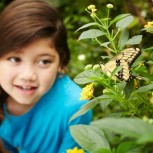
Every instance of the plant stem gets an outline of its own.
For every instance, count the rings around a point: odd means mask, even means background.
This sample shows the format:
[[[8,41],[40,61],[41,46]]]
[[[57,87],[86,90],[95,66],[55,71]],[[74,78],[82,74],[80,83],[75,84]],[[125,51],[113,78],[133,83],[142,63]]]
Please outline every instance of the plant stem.
[[[116,53],[117,55],[117,50],[115,46],[115,44],[113,40],[113,38],[110,34],[109,30],[107,28],[106,31],[107,32],[106,36],[110,42],[113,48],[114,53]]]

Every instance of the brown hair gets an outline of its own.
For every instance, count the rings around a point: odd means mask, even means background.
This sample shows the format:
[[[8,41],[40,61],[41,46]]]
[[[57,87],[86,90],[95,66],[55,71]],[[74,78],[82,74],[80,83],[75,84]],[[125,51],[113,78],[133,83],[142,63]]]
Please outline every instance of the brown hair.
[[[67,43],[67,37],[65,28],[57,10],[53,7],[48,5],[47,3],[40,0],[15,0],[7,6],[1,14],[0,17],[0,58],[4,55],[15,50],[16,50],[20,49],[24,47],[35,40],[42,38],[50,38],[53,42],[54,46],[58,53],[60,58],[60,63],[62,68],[66,66],[68,63],[70,58],[69,49]],[[0,91],[0,107],[2,111],[3,104],[6,99],[7,95],[1,88]]]

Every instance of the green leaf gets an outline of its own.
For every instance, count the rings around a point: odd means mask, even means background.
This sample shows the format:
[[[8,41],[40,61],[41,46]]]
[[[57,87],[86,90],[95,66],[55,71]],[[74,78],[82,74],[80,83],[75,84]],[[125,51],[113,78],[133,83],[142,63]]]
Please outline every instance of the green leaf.
[[[122,19],[116,23],[116,27],[120,29],[123,29],[129,26],[134,19],[134,17],[130,15]]]
[[[105,33],[98,29],[89,29],[91,30],[84,31],[80,36],[78,40],[86,39],[91,38],[96,38],[105,34]]]
[[[97,121],[92,122],[93,125],[97,126],[102,129],[106,129],[117,133],[122,135],[123,136],[134,138],[139,138],[143,135],[150,134],[148,133],[153,133],[153,125],[147,123],[140,119],[128,118],[103,118],[105,119],[101,119]]]
[[[110,148],[109,144],[106,138],[105,137],[104,132],[97,128],[97,127],[86,125],[75,125],[70,127],[70,131],[72,136],[78,144],[82,146],[82,147],[90,152],[97,150],[101,148],[111,149]]]
[[[108,56],[101,56],[102,59],[110,59],[112,57]]]
[[[139,44],[140,44],[140,43],[142,40],[142,35],[136,35],[138,36],[134,36],[127,41],[126,44],[130,45]]]
[[[131,14],[121,14],[117,16],[111,21],[110,20],[110,25],[111,25],[116,22],[130,15]]]
[[[91,69],[92,70],[88,70],[84,71],[76,76],[74,79],[74,81],[78,84],[84,84],[92,82],[95,80],[100,78],[101,77],[101,73],[98,71]]]
[[[123,29],[125,30],[121,31],[120,40],[119,38],[118,47],[121,51],[124,47],[129,38],[129,31],[127,29]]]
[[[131,82],[127,82],[126,87],[125,85],[124,92],[125,96],[127,99],[130,98],[131,95],[134,89],[134,85],[132,84],[134,84],[134,80],[129,81]]]
[[[107,47],[108,45],[109,43],[110,45],[110,42],[106,42],[99,45],[102,46]]]
[[[124,142],[120,144],[119,145],[117,148],[117,152],[115,153],[140,153],[140,151],[141,147],[137,145],[137,144],[132,141],[126,141],[128,142]]]
[[[142,49],[142,51],[148,51],[153,50],[153,47],[150,47]]]
[[[136,92],[140,93],[143,92],[147,92],[153,89],[153,83],[145,86],[143,86],[141,87],[136,90]]]
[[[97,150],[93,152],[90,153],[113,153],[109,150],[104,148],[102,148]]]
[[[87,103],[82,106],[79,111],[78,111],[71,117],[70,121],[71,121],[76,118],[84,114],[95,107],[96,105],[106,100],[111,99],[112,100],[111,96],[109,95],[103,95],[98,97],[97,97],[93,99]],[[109,100],[108,103],[110,103]]]
[[[78,31],[85,28],[95,25],[97,25],[97,23],[95,22],[91,22],[93,23],[89,23],[82,26],[78,29],[76,30]]]
[[[137,141],[137,143],[142,144],[149,143],[153,143],[153,133],[149,133],[147,134],[146,134],[140,137]]]
[[[153,61],[151,60],[149,60],[149,61],[145,63],[153,65]]]
[[[107,106],[113,101],[112,97],[111,99],[104,99],[100,102],[100,105],[103,111],[107,108]],[[108,97],[110,98],[110,96]]]

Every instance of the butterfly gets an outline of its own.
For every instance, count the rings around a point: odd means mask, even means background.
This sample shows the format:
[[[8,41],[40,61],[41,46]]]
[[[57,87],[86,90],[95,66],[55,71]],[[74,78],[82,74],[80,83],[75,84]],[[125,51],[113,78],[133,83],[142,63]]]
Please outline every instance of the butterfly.
[[[121,67],[121,71],[120,69],[116,75],[120,80],[122,80],[126,81],[126,82],[131,80],[132,77],[130,68],[131,68],[132,65],[139,56],[140,56],[141,52],[140,48],[128,48],[123,50],[118,54],[116,55],[105,64],[100,64],[101,68],[101,69],[106,75],[111,76],[111,74],[117,67]]]

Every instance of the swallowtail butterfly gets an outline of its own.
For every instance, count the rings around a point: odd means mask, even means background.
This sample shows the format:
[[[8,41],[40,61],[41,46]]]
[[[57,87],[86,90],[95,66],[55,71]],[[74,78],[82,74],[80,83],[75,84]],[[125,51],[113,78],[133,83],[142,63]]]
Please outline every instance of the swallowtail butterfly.
[[[114,71],[117,66],[120,66],[121,68],[121,69],[116,76],[121,80],[123,80],[127,82],[128,81],[132,78],[131,72],[130,70],[131,66],[134,62],[139,56],[141,54],[141,50],[138,48],[128,48],[121,51],[121,52],[108,61],[105,65],[103,64],[101,64],[101,68],[103,72],[107,74],[109,77],[113,71]]]

